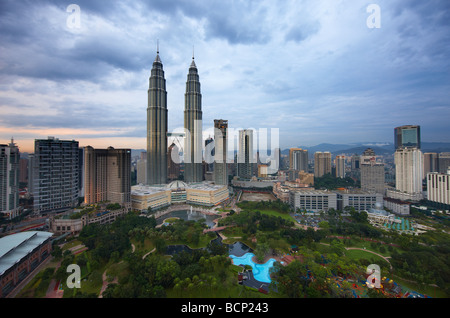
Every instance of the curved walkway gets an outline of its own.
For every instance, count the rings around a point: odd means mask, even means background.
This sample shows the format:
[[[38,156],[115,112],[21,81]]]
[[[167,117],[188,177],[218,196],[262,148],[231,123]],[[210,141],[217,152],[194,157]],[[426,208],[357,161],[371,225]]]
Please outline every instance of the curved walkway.
[[[349,250],[360,250],[368,252],[376,255],[382,258],[389,263],[391,269],[393,268],[388,258],[390,257],[386,257],[373,251],[361,248],[353,247],[349,247],[344,249]]]
[[[393,268],[391,263],[390,262],[388,258],[390,258],[391,257],[386,257],[380,254],[373,251],[362,248],[354,247],[345,247],[346,250],[360,250],[368,252],[378,256],[382,258],[389,263],[391,269]],[[321,243],[319,244],[330,246],[330,244],[326,243]]]
[[[118,282],[118,278],[116,276],[112,282],[108,282],[107,279],[106,270],[105,270],[102,276],[103,282],[103,284],[99,295],[98,298],[103,298],[103,293],[106,289],[110,283],[113,284]]]
[[[147,256],[157,250],[156,249],[155,247],[154,249],[144,255],[143,255],[142,259],[145,259]]]

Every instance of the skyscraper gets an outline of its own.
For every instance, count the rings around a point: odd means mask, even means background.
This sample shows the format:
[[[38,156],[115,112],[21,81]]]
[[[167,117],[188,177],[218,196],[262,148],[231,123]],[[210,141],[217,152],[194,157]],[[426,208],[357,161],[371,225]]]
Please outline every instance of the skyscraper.
[[[317,177],[321,177],[326,174],[331,173],[331,153],[329,152],[316,152],[314,155],[314,176]]]
[[[423,168],[424,178],[425,178],[429,172],[438,172],[439,170],[439,157],[437,153],[424,153],[424,170]]]
[[[168,119],[167,98],[166,83],[164,75],[163,65],[159,56],[159,49],[153,64],[149,81],[148,97],[147,120],[147,184],[151,185],[167,183],[167,143]]]
[[[339,155],[335,157],[336,173],[336,177],[341,178],[345,178],[345,156],[343,155]]]
[[[396,150],[394,157],[396,169],[395,168],[396,176],[396,191],[402,192],[413,195],[417,198],[422,196],[422,189],[423,167],[423,155],[420,149],[414,148],[403,148]]]
[[[239,148],[237,158],[237,174],[240,178],[247,179],[251,179],[253,175],[254,166],[256,162],[253,156],[253,130],[247,129],[239,130]]]
[[[63,211],[77,206],[79,194],[79,145],[78,141],[70,140],[62,140],[52,137],[48,137],[48,139],[35,140],[35,150],[32,170],[33,174],[33,187],[34,201],[33,206],[34,212],[43,214]]]
[[[131,207],[131,198],[130,194],[131,188],[131,149],[115,149],[111,147],[104,149],[95,149],[88,145],[85,149],[85,204],[91,204],[106,201],[120,204]]]
[[[384,164],[376,161],[375,152],[370,148],[366,149],[361,157],[361,163],[360,167],[361,173],[361,189],[365,191],[379,193],[384,195],[384,188],[385,177]]]
[[[404,200],[410,200],[417,201],[423,198],[422,192],[423,166],[423,155],[420,149],[420,126],[410,125],[398,127],[394,128],[395,144],[396,150],[394,156],[396,180],[395,192],[390,190],[386,193],[389,197]]]
[[[184,124],[186,135],[184,147],[184,180],[189,183],[194,182],[200,182],[203,180],[202,159],[202,97],[198,72],[193,56],[187,77],[185,99]]]
[[[228,185],[227,157],[227,137],[228,121],[220,119],[221,120],[214,120],[214,141],[215,145],[214,160],[214,178],[215,184]]]
[[[300,148],[291,148],[289,152],[289,159],[290,169],[298,171],[303,171],[308,172],[308,151]]]
[[[438,154],[438,171],[441,173],[447,173],[448,169],[450,166],[450,153],[448,152],[443,152]]]
[[[12,139],[10,145],[0,144],[0,213],[2,213],[11,219],[19,215],[19,162],[20,156],[19,149],[13,141]]]

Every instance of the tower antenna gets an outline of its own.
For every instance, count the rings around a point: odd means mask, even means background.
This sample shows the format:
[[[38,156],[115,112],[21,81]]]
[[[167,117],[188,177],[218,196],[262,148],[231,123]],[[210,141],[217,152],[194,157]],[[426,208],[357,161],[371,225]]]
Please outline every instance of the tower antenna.
[[[157,54],[159,54],[159,39],[157,39]]]

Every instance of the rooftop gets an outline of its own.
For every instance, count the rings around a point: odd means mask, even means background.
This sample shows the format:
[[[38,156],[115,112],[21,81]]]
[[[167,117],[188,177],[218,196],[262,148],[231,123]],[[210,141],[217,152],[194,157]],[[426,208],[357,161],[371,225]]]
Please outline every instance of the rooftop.
[[[163,192],[164,192],[170,189],[164,186],[151,186],[139,184],[131,187],[131,195],[148,195]]]
[[[25,232],[9,235],[0,239],[0,276],[6,271],[17,263],[31,252],[37,247],[39,246],[54,234],[49,232],[33,231]]]
[[[215,191],[221,189],[226,186],[222,185],[217,185],[211,182],[204,182],[192,183],[188,184],[182,181],[177,180],[170,183],[171,184],[164,185],[152,186],[139,184],[139,185],[132,186],[131,191],[131,195],[146,195],[153,194],[166,191],[168,190],[175,191],[180,189],[183,190],[191,189],[207,191]]]
[[[360,189],[354,188],[352,189],[341,189],[331,190],[334,192],[341,194],[355,194],[370,195],[374,195],[377,193],[362,190]]]
[[[332,195],[336,194],[332,191],[322,190],[308,190],[304,189],[306,190],[296,191],[293,193],[298,193],[304,195]]]
[[[221,189],[225,186],[223,185],[217,185],[213,183],[205,182],[202,182],[198,183],[189,184],[187,189],[194,189],[208,191],[214,191],[220,189]]]

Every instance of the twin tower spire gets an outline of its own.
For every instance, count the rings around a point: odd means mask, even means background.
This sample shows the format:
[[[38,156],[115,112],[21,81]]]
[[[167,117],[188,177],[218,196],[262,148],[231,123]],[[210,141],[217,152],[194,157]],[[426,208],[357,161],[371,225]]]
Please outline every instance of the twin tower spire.
[[[157,54],[153,64],[149,81],[147,117],[147,184],[152,185],[167,184],[167,174],[168,160],[172,160],[168,156],[168,116],[166,84],[163,67],[159,54],[159,45],[158,43]],[[184,172],[184,181],[189,183],[194,182],[199,182],[203,181],[202,166],[202,100],[199,77],[193,54],[187,77],[185,97],[184,124],[185,135],[183,152],[185,165]]]

